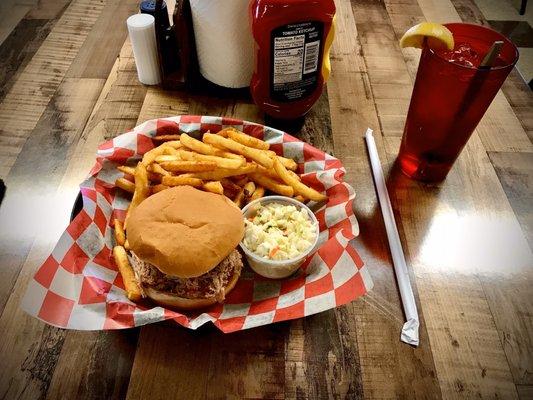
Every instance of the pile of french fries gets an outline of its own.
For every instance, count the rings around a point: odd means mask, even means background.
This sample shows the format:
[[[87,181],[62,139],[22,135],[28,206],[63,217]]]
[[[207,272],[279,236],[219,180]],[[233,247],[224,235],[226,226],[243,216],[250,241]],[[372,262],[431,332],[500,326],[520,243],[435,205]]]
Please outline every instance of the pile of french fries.
[[[116,180],[115,186],[133,195],[124,224],[115,219],[115,236],[118,248],[113,254],[123,278],[130,300],[140,299],[140,292],[127,259],[126,252],[128,244],[124,231],[130,214],[142,201],[152,194],[162,191],[174,186],[187,185],[206,191],[227,196],[239,207],[264,196],[267,191],[296,199],[303,202],[307,200],[324,201],[327,197],[303,183],[295,171],[298,165],[294,160],[277,155],[270,149],[268,143],[232,128],[226,128],[215,134],[204,133],[201,141],[186,134],[157,136],[152,139],[162,144],[147,152],[136,166],[122,166],[116,167],[126,175]]]

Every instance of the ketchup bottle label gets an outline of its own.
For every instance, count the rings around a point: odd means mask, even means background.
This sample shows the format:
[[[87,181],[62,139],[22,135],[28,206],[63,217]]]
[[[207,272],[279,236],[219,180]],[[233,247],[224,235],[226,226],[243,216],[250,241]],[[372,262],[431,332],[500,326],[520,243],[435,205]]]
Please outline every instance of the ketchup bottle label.
[[[271,37],[271,80],[270,95],[272,99],[281,102],[289,102],[303,98],[313,93],[317,86],[321,69],[322,47],[321,39],[323,34],[323,23],[319,21],[312,21],[285,25],[272,30]]]

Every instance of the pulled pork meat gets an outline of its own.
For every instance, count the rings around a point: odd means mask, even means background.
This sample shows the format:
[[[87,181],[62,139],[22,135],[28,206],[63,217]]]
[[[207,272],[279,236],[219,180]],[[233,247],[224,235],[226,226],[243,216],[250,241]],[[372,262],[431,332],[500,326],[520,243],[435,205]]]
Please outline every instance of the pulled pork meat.
[[[235,273],[239,275],[243,265],[240,254],[237,250],[233,250],[225,259],[209,272],[198,277],[190,278],[180,278],[167,275],[161,272],[158,268],[151,264],[143,261],[131,251],[131,263],[136,276],[142,287],[148,286],[160,291],[173,293],[181,297],[193,299],[202,298],[215,298],[220,302],[224,301],[225,292],[225,288],[231,278]]]

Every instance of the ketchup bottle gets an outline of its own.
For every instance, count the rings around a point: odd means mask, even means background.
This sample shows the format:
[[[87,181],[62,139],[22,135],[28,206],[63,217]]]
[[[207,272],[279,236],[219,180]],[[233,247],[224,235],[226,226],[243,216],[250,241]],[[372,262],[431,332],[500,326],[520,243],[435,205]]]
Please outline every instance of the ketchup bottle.
[[[323,86],[329,75],[329,50],[333,41],[335,6],[333,0],[253,0],[250,5],[252,34],[256,43],[255,68],[252,78],[250,88],[254,102],[270,117],[280,120],[291,120],[304,116],[322,94]]]

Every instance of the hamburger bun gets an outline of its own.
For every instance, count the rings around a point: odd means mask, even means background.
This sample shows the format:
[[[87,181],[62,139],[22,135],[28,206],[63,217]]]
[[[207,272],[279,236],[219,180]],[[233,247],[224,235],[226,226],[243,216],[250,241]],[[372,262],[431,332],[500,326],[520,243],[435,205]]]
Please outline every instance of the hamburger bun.
[[[200,276],[212,270],[236,248],[244,235],[244,220],[240,209],[225,196],[199,190],[189,186],[179,186],[164,190],[149,197],[133,210],[128,221],[127,231],[130,248],[142,260],[152,264],[165,274],[180,278],[192,278]],[[154,300],[168,302],[160,295],[154,294]],[[173,300],[187,305],[183,300]]]
[[[145,287],[144,291],[147,297],[157,304],[165,307],[183,310],[190,310],[204,308],[217,303],[217,299],[212,297],[210,298],[196,298],[194,299],[181,297],[177,295],[166,292],[160,291],[151,287]],[[229,281],[225,289],[225,297],[234,288],[239,278],[240,273],[235,273]]]

